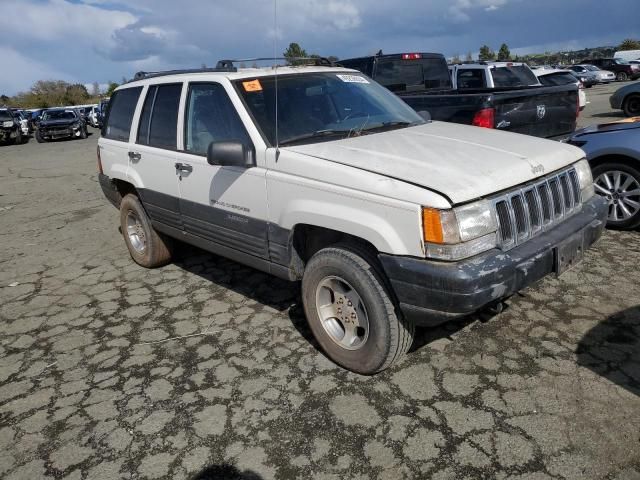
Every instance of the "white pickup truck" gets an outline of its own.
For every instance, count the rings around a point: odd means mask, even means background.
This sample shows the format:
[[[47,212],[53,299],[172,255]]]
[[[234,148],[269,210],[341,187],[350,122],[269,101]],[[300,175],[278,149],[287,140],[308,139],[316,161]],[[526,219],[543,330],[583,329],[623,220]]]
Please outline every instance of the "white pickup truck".
[[[289,280],[300,281],[307,320],[319,344],[331,359],[350,370],[369,375],[387,368],[411,347],[415,325],[433,325],[494,304],[550,273],[559,274],[579,261],[605,228],[607,203],[594,194],[591,172],[580,148],[527,136],[467,126],[425,120],[393,94],[358,71],[326,66],[235,69],[227,60],[214,69],[136,75],[138,79],[118,87],[110,102],[98,148],[99,181],[107,198],[119,209],[122,233],[133,260],[146,267],[158,267],[170,261],[175,238]]]

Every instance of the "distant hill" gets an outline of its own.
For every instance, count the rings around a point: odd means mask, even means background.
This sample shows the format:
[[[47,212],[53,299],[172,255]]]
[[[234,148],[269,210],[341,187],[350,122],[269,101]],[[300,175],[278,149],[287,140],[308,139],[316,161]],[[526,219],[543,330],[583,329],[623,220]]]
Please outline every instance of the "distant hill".
[[[586,58],[592,59],[595,58],[603,58],[612,57],[618,47],[612,46],[601,46],[603,47],[588,48],[572,51],[548,52],[537,54],[531,54],[520,56],[518,60],[527,62],[532,65],[553,64],[572,64],[577,63]]]

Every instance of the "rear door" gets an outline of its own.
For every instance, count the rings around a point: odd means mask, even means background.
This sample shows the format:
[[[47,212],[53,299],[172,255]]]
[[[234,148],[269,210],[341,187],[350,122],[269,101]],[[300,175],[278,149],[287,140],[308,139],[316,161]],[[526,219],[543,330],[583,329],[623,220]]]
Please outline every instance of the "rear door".
[[[167,227],[179,230],[183,228],[180,220],[178,176],[175,165],[176,159],[178,112],[183,83],[149,85],[144,91],[144,102],[142,106],[137,127],[132,133],[132,140],[129,150],[129,176],[133,184],[139,186],[138,190],[147,212],[153,223],[161,229]]]
[[[181,115],[183,119],[181,150],[176,157],[179,167],[180,206],[185,231],[205,241],[201,246],[234,258],[234,250],[263,259],[268,259],[266,177],[263,159],[259,158],[255,167],[249,168],[230,166],[210,165],[207,160],[207,150],[210,142],[239,140],[255,152],[254,144],[237,112],[236,107],[222,84],[217,82],[190,82]]]

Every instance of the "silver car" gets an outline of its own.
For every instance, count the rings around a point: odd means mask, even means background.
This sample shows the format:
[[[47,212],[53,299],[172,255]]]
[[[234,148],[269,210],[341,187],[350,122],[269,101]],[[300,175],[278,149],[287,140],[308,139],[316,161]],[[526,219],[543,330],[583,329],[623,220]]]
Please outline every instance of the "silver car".
[[[594,73],[599,83],[608,83],[616,80],[616,75],[614,72],[606,70],[602,70],[598,67],[594,65],[587,64],[582,66],[588,70]]]
[[[608,200],[609,208],[607,226],[620,229],[633,229],[640,226],[640,118],[633,118],[617,122],[590,126],[576,132],[567,142],[579,147],[585,151],[593,173],[595,192]]]

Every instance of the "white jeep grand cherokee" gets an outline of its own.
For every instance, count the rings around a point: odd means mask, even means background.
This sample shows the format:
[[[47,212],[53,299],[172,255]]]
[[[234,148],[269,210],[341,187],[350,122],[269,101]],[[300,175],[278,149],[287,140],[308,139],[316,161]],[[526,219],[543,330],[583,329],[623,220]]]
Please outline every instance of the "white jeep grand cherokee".
[[[576,262],[602,233],[608,209],[604,200],[593,194],[591,171],[582,151],[568,145],[517,134],[425,120],[397,97],[358,71],[326,66],[236,69],[224,61],[218,69],[143,75],[117,89],[110,102],[98,148],[99,181],[106,196],[120,211],[122,233],[133,260],[145,267],[157,267],[170,261],[175,238],[291,281],[301,280],[305,313],[317,341],[332,360],[351,370],[369,375],[385,369],[410,349],[415,325],[433,325],[498,302],[552,272],[559,274]]]

